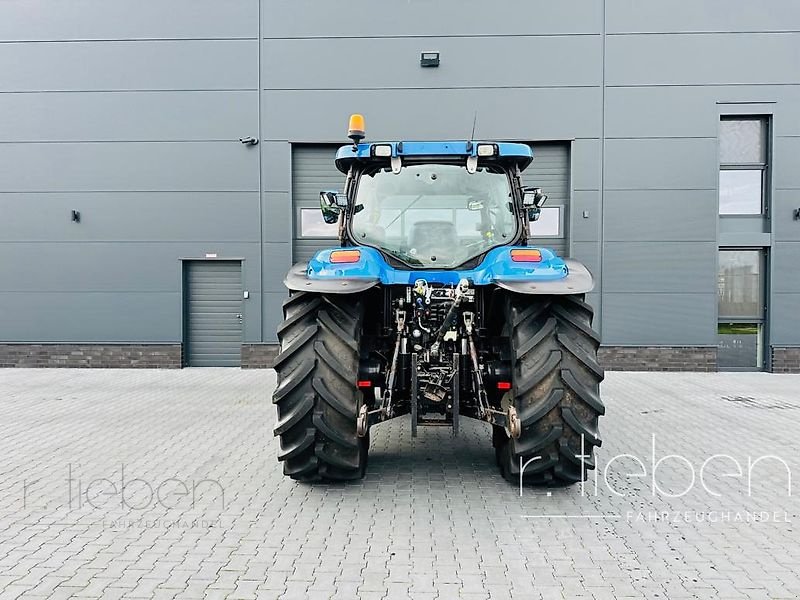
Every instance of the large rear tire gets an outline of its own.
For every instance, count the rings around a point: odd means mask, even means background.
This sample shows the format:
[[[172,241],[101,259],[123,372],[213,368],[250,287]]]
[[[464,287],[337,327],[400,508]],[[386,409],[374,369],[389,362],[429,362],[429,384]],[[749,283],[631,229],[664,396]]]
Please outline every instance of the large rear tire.
[[[359,438],[356,433],[357,417],[363,398],[357,386],[359,351],[364,310],[360,297],[351,295],[323,295],[306,292],[293,292],[283,305],[284,320],[278,330],[280,352],[275,362],[277,385],[273,398],[278,414],[274,434],[280,437],[279,460],[283,462],[283,474],[300,481],[361,479],[365,474],[369,443],[369,437]]]
[[[505,298],[505,335],[511,346],[512,374],[512,389],[504,400],[505,404],[513,403],[521,423],[521,433],[517,439],[509,438],[502,429],[494,431],[493,439],[498,464],[504,477],[515,483],[525,483],[541,485],[565,485],[585,480],[589,469],[595,468],[594,447],[601,444],[598,426],[599,416],[605,412],[598,390],[604,374],[597,360],[599,336],[592,328],[593,309],[585,302],[582,295],[550,296],[532,296],[507,294]]]

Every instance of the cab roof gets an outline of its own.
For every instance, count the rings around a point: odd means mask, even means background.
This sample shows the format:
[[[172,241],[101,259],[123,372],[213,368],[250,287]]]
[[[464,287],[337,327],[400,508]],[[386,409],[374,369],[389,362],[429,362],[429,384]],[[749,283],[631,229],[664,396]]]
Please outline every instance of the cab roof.
[[[422,159],[455,159],[461,157],[478,156],[478,145],[490,145],[494,147],[494,154],[486,156],[479,156],[479,161],[484,164],[493,163],[508,166],[517,165],[522,171],[533,161],[533,151],[530,146],[520,143],[481,141],[430,141],[426,142],[410,141],[361,143],[356,146],[352,145],[343,146],[338,149],[335,160],[336,168],[346,174],[354,163],[366,164],[389,163],[390,156],[376,156],[375,146],[391,146],[391,157]]]

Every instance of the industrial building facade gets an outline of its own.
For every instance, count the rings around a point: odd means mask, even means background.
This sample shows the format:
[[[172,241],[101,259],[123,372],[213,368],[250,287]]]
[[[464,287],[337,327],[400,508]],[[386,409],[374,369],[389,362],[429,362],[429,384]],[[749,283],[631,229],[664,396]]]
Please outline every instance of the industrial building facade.
[[[255,0],[83,0],[72,2],[7,0],[0,8],[0,366],[268,366],[273,357],[284,292],[282,280],[290,264],[333,242],[318,213],[318,191],[343,185],[332,159],[335,146],[344,143],[348,114],[358,111],[366,116],[367,139],[466,139],[476,126],[475,138],[531,143],[536,157],[525,179],[544,188],[550,198],[536,233],[541,243],[586,263],[598,282],[589,299],[603,340],[600,357],[608,368],[800,371],[800,4],[792,0],[752,3],[723,0],[602,0],[548,1],[406,0],[394,3]]]

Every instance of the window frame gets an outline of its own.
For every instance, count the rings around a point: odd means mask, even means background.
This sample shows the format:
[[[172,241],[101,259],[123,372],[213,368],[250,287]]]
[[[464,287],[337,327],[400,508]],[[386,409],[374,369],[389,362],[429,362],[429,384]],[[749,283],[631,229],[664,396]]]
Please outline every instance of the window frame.
[[[768,292],[769,278],[769,248],[760,246],[723,246],[718,248],[717,269],[717,277],[719,278],[720,255],[724,252],[737,251],[752,251],[758,253],[759,261],[759,298],[760,304],[759,308],[760,316],[727,316],[720,313],[719,298],[716,307],[717,316],[716,327],[717,346],[719,346],[720,338],[719,327],[723,324],[754,324],[758,329],[756,341],[757,345],[756,367],[742,367],[720,366],[719,371],[743,371],[747,372],[762,371],[769,368],[768,336],[769,302]]]
[[[295,237],[298,239],[323,240],[338,239],[338,226],[336,223],[328,225],[331,227],[331,234],[323,236],[307,234],[304,229],[305,221],[302,215],[309,214],[313,214],[318,215],[321,220],[322,217],[321,212],[319,207],[297,207],[295,224],[296,222]]]
[[[766,351],[766,323],[752,320],[742,321],[724,320],[717,323],[717,348],[719,349],[721,345],[721,336],[734,334],[724,334],[719,332],[720,325],[753,324],[756,328],[755,338],[756,344],[756,348],[755,365],[749,366],[739,365],[735,366],[727,365],[718,365],[719,370],[723,372],[762,372],[767,365],[768,355]]]
[[[771,115],[765,114],[722,114],[719,119],[720,125],[725,121],[739,121],[756,120],[761,122],[764,139],[764,162],[735,163],[723,162],[720,155],[718,172],[738,170],[747,171],[761,170],[761,205],[760,212],[750,213],[723,213],[720,201],[721,191],[719,183],[719,173],[717,188],[718,216],[728,218],[751,218],[760,216],[765,218],[769,217],[770,204],[769,191],[771,186],[770,181],[770,167],[772,155],[771,134],[772,130]],[[721,146],[721,128],[718,140]]]
[[[760,307],[759,305],[760,316],[733,316],[720,313],[719,298],[717,302],[717,323],[756,323],[763,324],[766,322],[767,308],[767,290],[766,286],[768,262],[767,261],[767,251],[764,247],[728,246],[718,248],[717,275],[719,282],[719,277],[720,255],[725,252],[754,252],[758,254],[759,274],[759,279],[758,286]]]
[[[547,205],[541,207],[541,211],[558,209],[558,234],[540,234],[536,232],[536,224],[538,221],[531,222],[530,227],[530,239],[535,242],[536,239],[549,240],[560,239],[564,238],[565,205],[559,204]]]

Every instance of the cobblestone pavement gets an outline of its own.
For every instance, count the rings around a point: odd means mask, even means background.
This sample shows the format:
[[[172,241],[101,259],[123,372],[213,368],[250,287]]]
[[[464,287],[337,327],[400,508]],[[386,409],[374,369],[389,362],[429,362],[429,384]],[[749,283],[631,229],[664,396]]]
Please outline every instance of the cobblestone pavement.
[[[284,478],[277,463],[271,400],[274,372],[225,369],[189,369],[181,371],[113,370],[0,370],[0,597],[61,598],[414,598],[800,598],[800,512],[796,496],[787,495],[787,469],[800,474],[800,375],[609,373],[602,391],[607,404],[597,483],[551,490],[520,490],[499,478],[485,424],[467,422],[456,440],[444,428],[424,428],[415,442],[402,420],[375,427],[367,479],[352,485],[303,485]]]

